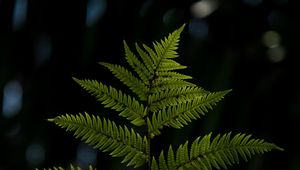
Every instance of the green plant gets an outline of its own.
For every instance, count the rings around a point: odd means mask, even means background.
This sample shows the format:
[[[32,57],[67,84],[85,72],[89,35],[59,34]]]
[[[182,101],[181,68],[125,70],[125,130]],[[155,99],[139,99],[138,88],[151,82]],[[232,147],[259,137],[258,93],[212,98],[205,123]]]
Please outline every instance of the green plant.
[[[60,167],[54,167],[52,168],[45,169],[45,168],[42,170],[64,170],[64,168]],[[74,167],[71,163],[70,168],[70,170],[83,170],[79,167]],[[97,170],[95,169],[90,165],[88,170]],[[37,168],[36,170],[38,170]]]
[[[140,57],[138,58],[130,49],[124,40],[124,44],[126,60],[135,72],[131,72],[123,66],[102,62],[99,63],[110,70],[114,75],[118,79],[130,89],[137,97],[133,96],[115,88],[104,84],[95,80],[73,78],[80,86],[91,94],[106,107],[119,112],[119,116],[123,117],[130,121],[134,126],[143,126],[146,130],[146,134],[139,134],[132,128],[120,125],[110,120],[86,113],[82,114],[72,115],[68,114],[59,116],[48,120],[69,131],[73,131],[75,137],[101,151],[108,152],[114,157],[124,157],[122,163],[137,168],[145,164],[150,170],[173,170],[192,169],[209,170],[214,168],[221,169],[239,163],[240,157],[246,161],[253,155],[267,152],[274,149],[279,150],[284,150],[274,144],[263,141],[265,140],[251,138],[251,135],[241,134],[231,135],[231,133],[220,135],[214,137],[210,134],[197,138],[193,141],[187,141],[176,149],[170,146],[167,151],[161,151],[160,155],[152,155],[151,150],[151,139],[161,134],[161,130],[166,127],[181,128],[202,116],[226,95],[230,90],[215,92],[210,92],[186,80],[193,77],[185,75],[175,71],[187,68],[174,60],[178,55],[176,51],[178,46],[180,35],[185,26],[184,25],[159,42],[153,42],[153,49],[144,44],[142,49],[137,43],[135,46],[136,50]]]

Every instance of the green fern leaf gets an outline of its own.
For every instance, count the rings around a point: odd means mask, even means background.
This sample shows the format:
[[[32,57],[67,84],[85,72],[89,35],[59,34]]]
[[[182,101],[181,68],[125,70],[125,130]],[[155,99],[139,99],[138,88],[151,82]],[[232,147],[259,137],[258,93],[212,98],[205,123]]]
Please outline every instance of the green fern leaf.
[[[154,81],[166,76],[167,74],[170,79],[170,77],[172,73],[169,73],[170,71],[180,69],[184,69],[187,67],[180,64],[173,60],[174,58],[178,57],[178,55],[176,51],[177,50],[179,41],[180,35],[183,30],[185,26],[184,24],[183,26],[176,30],[167,37],[159,42],[154,42],[153,45],[155,50],[155,54],[153,54],[153,50],[152,52],[149,47],[144,46],[151,56],[156,59],[154,65],[155,65],[154,76]],[[174,79],[174,74],[173,77]],[[173,87],[168,87],[171,88]]]
[[[159,65],[159,61],[160,62],[158,57],[156,53],[154,52],[156,51],[154,51],[149,47],[145,44],[143,44],[143,48],[146,50],[150,57],[153,63],[154,67],[154,72],[156,69],[157,65]]]
[[[189,79],[192,77],[174,72],[170,70],[183,69],[187,67],[181,65],[172,59],[178,56],[176,50],[178,45],[180,34],[184,27],[184,25],[177,30],[176,30],[163,40],[159,42],[153,43],[154,50],[144,44],[142,45],[146,51],[142,50],[136,43],[136,49],[140,56],[143,62],[141,62],[129,48],[125,41],[124,42],[125,53],[126,59],[129,64],[139,76],[140,79],[136,78],[133,74],[126,69],[121,66],[102,62],[99,63],[106,67],[120,80],[126,85],[135,93],[137,94],[142,101],[147,101],[147,95],[153,93],[168,89],[189,86],[194,86],[193,84],[182,80],[183,79]]]
[[[101,83],[94,80],[80,80],[76,78],[73,78],[78,84],[94,96],[106,107],[111,108],[121,113],[118,115],[125,117],[129,120],[135,125],[140,126],[144,124],[145,124],[145,120],[143,118],[145,111],[145,109],[143,105],[138,102],[135,98],[130,97],[130,96],[123,93],[110,86],[110,87],[107,86]]]
[[[160,64],[158,68],[157,67],[157,71],[161,72],[165,72],[174,70],[183,69],[187,68],[187,66],[184,66],[175,61],[171,59],[162,59]]]
[[[202,138],[198,137],[192,144],[189,151],[188,148],[188,140],[184,145],[180,145],[176,153],[176,159],[172,149],[169,149],[167,156],[173,158],[172,163],[167,164],[164,158],[163,150],[159,157],[158,168],[162,170],[183,170],[188,169],[211,170],[214,168],[220,169],[220,167],[226,169],[234,164],[238,164],[240,157],[246,161],[254,155],[256,154],[260,154],[274,150],[284,150],[272,143],[265,142],[264,140],[258,139],[251,139],[251,135],[242,134],[238,134],[231,138],[231,133],[222,135],[218,135],[211,141],[211,134],[206,135]]]
[[[151,78],[155,80],[156,76],[160,76],[159,72],[165,72],[162,74],[166,74],[166,71],[174,70],[179,69],[183,69],[187,66],[183,66],[171,59],[178,57],[176,50],[177,50],[179,41],[180,35],[185,26],[184,24],[183,26],[176,30],[167,37],[159,42],[153,42],[154,50],[153,50],[149,47],[147,45],[143,44],[143,46],[146,51],[145,53],[136,43],[136,48],[141,57],[152,75]]]
[[[146,53],[143,49],[142,50],[136,42],[135,45],[136,49],[139,54],[139,55],[143,61],[143,62],[147,68],[150,74],[150,75],[152,74],[153,76],[154,72],[154,68],[155,68],[153,61],[147,53],[147,51]],[[150,78],[152,78],[151,76]]]
[[[149,96],[148,100],[149,106],[149,110],[155,112],[168,106],[172,106],[189,102],[197,98],[201,97],[201,96],[210,93],[201,88],[202,87],[186,86],[188,87],[177,88],[165,90],[160,92],[161,93],[156,93]]]
[[[160,72],[159,74],[160,78],[164,78],[168,79],[172,78],[173,79],[192,79],[192,77],[187,75],[182,74],[175,72],[170,71],[166,71],[164,72]]]
[[[167,160],[168,167],[174,167],[176,164],[175,155],[174,157],[174,152],[171,145],[170,146],[168,151]]]
[[[102,62],[98,63],[106,67],[122,82],[130,88],[133,92],[139,96],[140,100],[144,101],[147,98],[146,95],[149,90],[147,86],[139,79],[134,76],[133,75],[132,73],[123,67],[118,65]]]
[[[66,170],[64,168],[60,167],[53,167],[51,168],[44,168],[40,170],[64,170]],[[76,167],[71,164],[70,167],[71,170],[81,170],[81,168],[80,167]],[[88,170],[96,170],[96,168],[94,168],[90,165]],[[39,170],[38,168],[35,168],[35,170]]]
[[[44,168],[40,170],[66,170],[64,168],[60,167],[53,167],[51,168]],[[81,170],[81,168],[79,167],[76,169],[73,168],[72,170],[74,169],[75,170]],[[35,170],[39,170],[37,167]]]
[[[75,137],[92,146],[96,148],[105,152],[110,152],[110,155],[114,157],[125,157],[121,163],[127,163],[127,166],[131,166],[138,167],[149,161],[146,151],[146,148],[148,145],[146,137],[143,138],[137,133],[132,129],[130,131],[125,125],[124,127],[118,126],[112,121],[104,119],[102,120],[97,116],[89,116],[86,112],[85,115],[79,114],[75,116],[66,114],[66,115],[59,116],[53,119],[49,119],[49,121],[53,122],[57,125],[63,128],[67,131],[73,131]]]
[[[232,137],[230,133],[223,135],[218,135],[213,139],[211,139],[211,134],[201,137],[196,138],[189,147],[188,141],[178,147],[176,151],[170,146],[167,152],[161,151],[157,159],[150,154],[151,147],[150,144],[152,138],[160,134],[161,129],[166,126],[176,128],[180,128],[201,117],[226,95],[230,90],[215,92],[209,92],[187,80],[193,77],[175,71],[187,68],[174,60],[178,55],[177,51],[180,35],[186,25],[184,25],[163,39],[153,43],[153,49],[143,43],[141,48],[136,42],[135,47],[139,56],[132,52],[124,40],[125,59],[131,67],[133,72],[131,72],[122,66],[103,62],[98,63],[110,70],[116,78],[131,89],[138,97],[137,99],[121,91],[93,80],[81,80],[74,78],[75,81],[99,101],[106,107],[121,113],[119,115],[128,119],[133,124],[139,126],[144,125],[147,136],[142,136],[126,126],[120,126],[110,120],[87,114],[70,115],[66,114],[49,120],[67,131],[72,131],[75,137],[101,151],[108,152],[114,157],[123,157],[122,163],[126,163],[127,166],[139,167],[146,163],[151,170],[175,170],[194,169],[207,170],[226,168],[234,164],[238,164],[241,158],[246,161],[254,155],[266,152],[274,149],[283,150],[274,144],[265,142],[259,139],[251,139],[251,135],[239,134]],[[64,168],[58,167],[54,167],[55,170],[61,170]],[[71,170],[76,170],[72,165]]]
[[[226,90],[226,91],[215,92],[202,95],[195,99],[191,101],[189,101],[185,103],[180,103],[177,105],[164,108],[157,113],[158,114],[154,113],[150,122],[150,119],[147,120],[147,125],[150,130],[150,132],[152,135],[159,135],[160,133],[159,129],[163,129],[163,126],[171,126],[175,128],[181,128],[185,125],[186,125],[193,120],[200,118],[200,115],[204,115],[209,110],[207,109],[212,109],[213,104],[214,105],[224,97],[230,90]]]
[[[155,158],[153,157],[152,161],[151,162],[151,170],[159,170],[159,165],[158,167],[157,162]]]
[[[163,151],[162,151],[159,157],[159,165],[160,169],[167,169],[168,168],[165,160]]]
[[[153,79],[152,86],[152,90],[156,88],[160,89],[155,91],[160,92],[162,92],[160,91],[167,90],[177,88],[185,87],[190,86],[197,86],[192,83],[188,82],[184,80],[172,78],[159,77],[154,80]]]
[[[126,59],[129,64],[139,76],[143,81],[145,84],[149,84],[150,77],[150,73],[146,66],[141,62],[139,60],[135,55],[130,49],[124,40],[124,46]],[[148,67],[149,69],[149,66]]]
[[[180,88],[191,87],[195,87],[196,85],[192,83],[182,80],[172,79],[167,81],[163,81],[165,80],[157,78],[159,79],[157,79],[153,81],[153,85],[151,89],[150,90],[150,94],[153,94],[162,92],[166,90],[168,90]]]
[[[182,32],[185,26],[185,24],[178,29],[173,32],[174,33],[169,34],[169,36],[163,40],[161,40],[159,44],[158,42],[153,43],[154,48],[158,57],[160,60],[169,58],[174,58],[178,57],[176,50],[177,50],[178,46],[178,44],[181,32]]]

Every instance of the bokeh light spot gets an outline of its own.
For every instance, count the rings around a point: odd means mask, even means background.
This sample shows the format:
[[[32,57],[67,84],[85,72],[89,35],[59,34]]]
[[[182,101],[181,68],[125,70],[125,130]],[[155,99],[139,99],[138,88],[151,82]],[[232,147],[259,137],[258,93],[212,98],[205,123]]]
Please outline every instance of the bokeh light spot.
[[[38,165],[44,162],[45,158],[45,149],[41,144],[35,143],[31,143],[33,144],[30,144],[26,150],[26,159],[29,165],[34,166]]]
[[[20,111],[22,107],[23,90],[21,85],[19,81],[15,80],[11,80],[13,81],[9,81],[5,86],[4,89],[2,109],[2,113],[5,118],[11,118],[17,115]]]
[[[209,16],[211,14],[217,9],[218,5],[218,1],[216,0],[203,0],[196,2],[193,4],[192,4],[191,8],[191,12],[194,17],[199,18],[203,18]]]
[[[285,58],[286,54],[286,53],[285,49],[281,46],[280,46],[273,48],[269,48],[267,51],[267,55],[270,61],[276,63],[281,61]]]
[[[280,45],[281,38],[279,34],[275,31],[268,31],[264,33],[262,37],[262,41],[265,46],[271,48],[272,48],[276,47]]]
[[[24,24],[26,20],[27,12],[27,0],[16,0],[15,3],[13,14],[12,22],[13,26],[14,31],[15,30],[19,30],[22,26],[23,27]]]
[[[77,161],[80,166],[84,167],[88,167],[88,165],[95,165],[96,163],[97,157],[97,153],[92,147],[82,143],[80,144],[79,145],[77,149]]]
[[[103,15],[106,10],[107,5],[106,0],[89,0],[87,6],[86,22],[86,26],[91,26],[96,23],[98,22],[98,21]]]
[[[192,37],[196,39],[204,39],[208,37],[208,23],[205,21],[201,19],[192,19],[189,24],[189,32]]]

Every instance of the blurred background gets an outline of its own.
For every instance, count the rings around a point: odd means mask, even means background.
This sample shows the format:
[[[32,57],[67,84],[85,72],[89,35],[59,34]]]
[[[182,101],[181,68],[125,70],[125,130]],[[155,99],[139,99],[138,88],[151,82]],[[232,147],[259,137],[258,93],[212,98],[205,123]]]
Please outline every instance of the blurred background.
[[[72,81],[72,77],[96,79],[127,91],[106,69],[98,65],[98,61],[125,64],[122,40],[126,40],[130,47],[134,48],[134,42],[150,44],[151,42],[162,38],[184,23],[188,24],[181,37],[178,62],[190,67],[184,72],[194,77],[193,82],[211,91],[234,89],[224,100],[204,117],[180,130],[164,128],[162,135],[154,140],[155,153],[171,144],[175,147],[187,140],[208,133],[242,132],[251,133],[257,138],[263,138],[284,148],[284,152],[276,151],[256,156],[247,163],[243,162],[229,169],[238,170],[300,170],[299,132],[300,128],[300,91],[299,74],[300,69],[298,59],[300,32],[298,10],[290,0],[182,0],[152,0],[136,1],[114,0],[55,1],[47,0],[0,0],[0,170],[14,170],[58,166],[66,167],[71,163],[82,166],[95,165],[100,169],[127,169],[119,163],[120,158],[111,158],[108,154],[99,152],[73,138],[72,135],[45,120],[64,113],[74,114],[86,111],[92,114],[100,114],[115,120],[127,121],[118,118],[112,111],[103,109],[101,105]]]

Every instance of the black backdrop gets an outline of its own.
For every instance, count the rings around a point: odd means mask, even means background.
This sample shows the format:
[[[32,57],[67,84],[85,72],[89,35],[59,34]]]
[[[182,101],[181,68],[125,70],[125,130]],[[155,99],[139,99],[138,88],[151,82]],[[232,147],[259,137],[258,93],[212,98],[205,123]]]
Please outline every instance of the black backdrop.
[[[66,166],[70,163],[84,165],[86,161],[97,165],[98,169],[127,169],[119,164],[120,158],[112,159],[104,153],[95,153],[68,134],[45,120],[63,113],[76,113],[86,111],[115,119],[120,119],[109,111],[104,109],[91,97],[82,90],[72,81],[72,77],[97,79],[125,90],[110,74],[107,70],[97,65],[98,61],[125,64],[123,56],[122,40],[126,40],[131,47],[137,42],[149,44],[154,40],[158,40],[183,24],[188,23],[183,33],[179,50],[180,55],[179,62],[190,67],[185,72],[195,77],[192,81],[211,91],[234,89],[217,107],[203,118],[180,130],[166,129],[160,137],[154,140],[157,151],[171,143],[176,146],[184,141],[213,131],[214,134],[228,132],[236,133],[241,132],[253,133],[254,137],[264,138],[284,148],[285,152],[273,152],[254,158],[247,163],[243,163],[231,169],[266,170],[283,169],[296,170],[300,169],[299,135],[300,99],[298,50],[296,46],[299,40],[299,21],[296,9],[290,0],[272,0],[268,1],[258,0],[207,0],[200,3],[217,4],[212,12],[198,18],[192,11],[198,2],[190,0],[184,1],[171,0],[159,1],[155,0],[137,1],[112,0],[68,1],[54,1],[0,0],[0,104],[2,108],[0,118],[0,170],[19,169],[32,169],[36,167]]]

